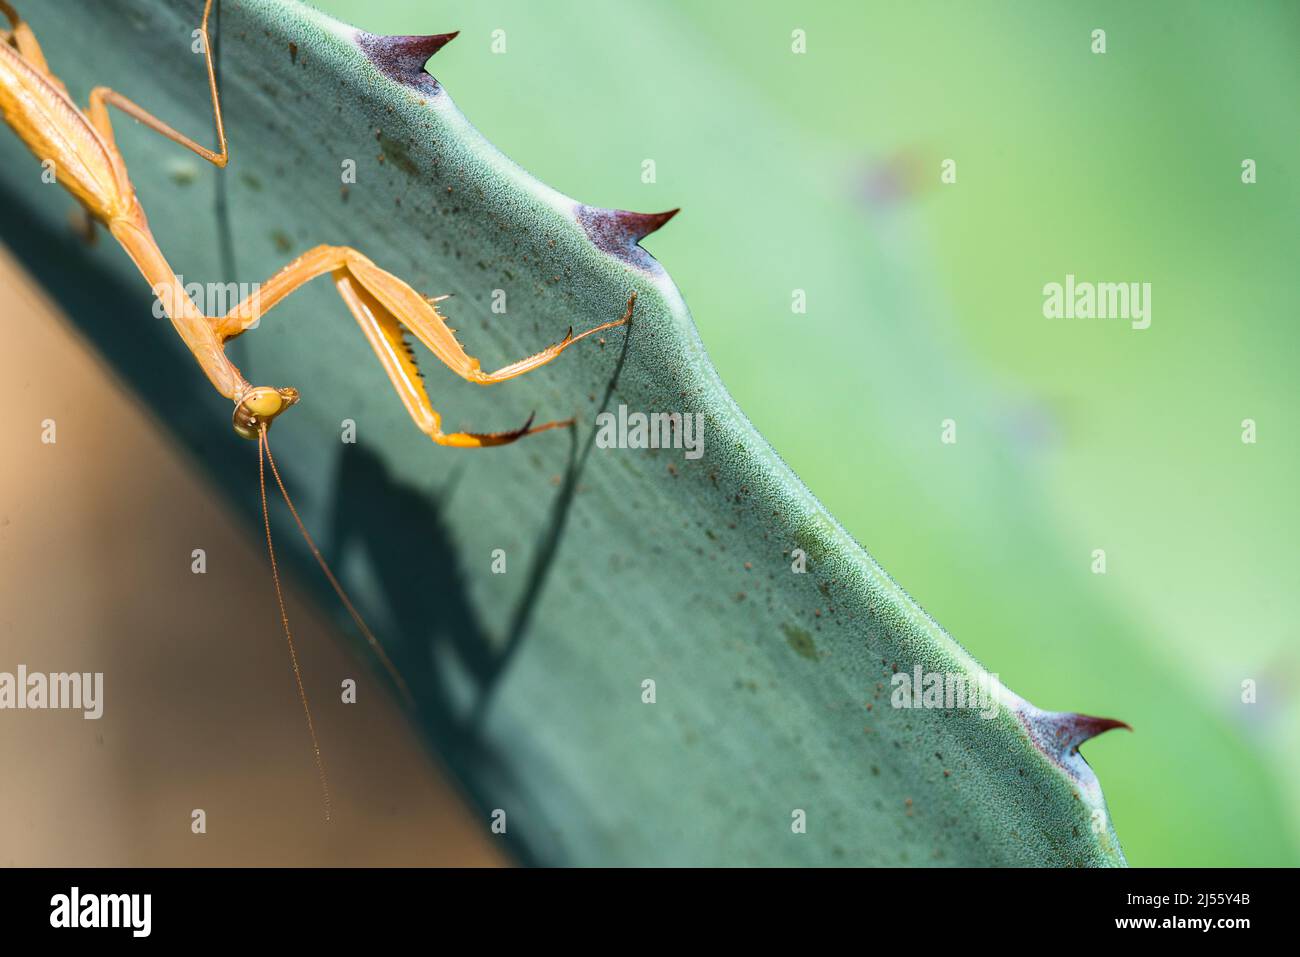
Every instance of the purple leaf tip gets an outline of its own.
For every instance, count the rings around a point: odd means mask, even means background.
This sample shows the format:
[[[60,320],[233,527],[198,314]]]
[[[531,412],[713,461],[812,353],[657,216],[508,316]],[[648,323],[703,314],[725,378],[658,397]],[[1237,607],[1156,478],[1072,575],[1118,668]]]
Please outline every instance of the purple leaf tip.
[[[1058,713],[1049,716],[1053,719],[1050,723],[1052,734],[1059,750],[1074,752],[1084,742],[1109,730],[1123,728],[1132,731],[1131,726],[1121,720],[1070,713]]]
[[[1036,747],[1056,763],[1078,777],[1083,760],[1077,751],[1083,743],[1109,730],[1123,728],[1132,731],[1131,726],[1121,720],[1073,713],[1049,712],[1033,709],[1021,713],[1021,718]]]
[[[600,250],[639,268],[651,270],[657,267],[655,260],[638,245],[641,240],[660,228],[678,213],[680,209],[673,209],[665,212],[649,214],[579,205],[576,212],[576,219],[583,228],[591,242]]]
[[[358,31],[356,35],[356,43],[361,50],[372,62],[380,72],[399,83],[432,95],[441,88],[437,80],[424,70],[425,63],[444,46],[458,35],[458,31],[444,34],[384,36]]]

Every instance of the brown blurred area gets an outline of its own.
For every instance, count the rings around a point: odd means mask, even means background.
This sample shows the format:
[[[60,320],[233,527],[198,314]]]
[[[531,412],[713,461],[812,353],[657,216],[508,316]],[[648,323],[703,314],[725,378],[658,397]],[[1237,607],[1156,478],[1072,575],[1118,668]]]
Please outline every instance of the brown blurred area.
[[[492,838],[438,769],[384,691],[289,580],[288,609],[332,789],[334,820],[327,824],[261,539],[231,516],[214,491],[86,345],[45,295],[0,246],[0,376],[5,428],[0,444],[0,672],[103,672],[103,717],[87,721],[80,711],[0,710],[0,865],[499,865],[507,862]],[[250,444],[247,496],[257,497],[256,457]],[[357,704],[341,703],[341,681],[356,678]],[[206,550],[207,574],[190,571],[195,547]],[[205,810],[207,834],[191,833],[192,810]],[[42,421],[54,419],[57,442],[42,443]],[[281,539],[297,533],[290,524],[275,531]]]

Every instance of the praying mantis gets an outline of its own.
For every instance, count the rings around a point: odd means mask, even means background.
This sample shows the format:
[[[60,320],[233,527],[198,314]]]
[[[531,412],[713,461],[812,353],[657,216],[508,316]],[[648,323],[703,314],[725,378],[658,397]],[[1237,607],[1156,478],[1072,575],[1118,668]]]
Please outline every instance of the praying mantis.
[[[623,316],[574,335],[571,327],[561,340],[532,355],[488,373],[462,346],[436,306],[444,298],[424,296],[350,246],[319,245],[298,257],[261,284],[257,291],[222,316],[207,316],[190,297],[155,240],[116,143],[108,110],[111,106],[222,170],[229,164],[229,153],[208,30],[214,0],[206,0],[198,33],[205,64],[219,151],[207,149],[110,87],[95,86],[83,111],[49,67],[37,38],[9,0],[0,0],[0,12],[11,27],[0,31],[0,114],[41,163],[51,165],[57,180],[122,247],[151,286],[170,321],[214,388],[234,403],[232,422],[237,435],[259,442],[259,480],[268,554],[298,692],[304,710],[324,798],[326,821],[330,818],[329,786],[286,613],[271,534],[265,476],[267,463],[298,527],[326,577],[404,696],[411,700],[406,685],[333,574],[296,511],[270,453],[268,430],[273,421],[300,400],[295,387],[253,386],[225,354],[225,344],[257,325],[262,315],[311,280],[329,274],[341,299],[355,318],[416,427],[437,444],[457,448],[503,447],[527,435],[574,424],[572,419],[534,424],[532,415],[519,429],[492,433],[446,432],[431,402],[406,335],[408,331],[463,380],[486,386],[510,380],[547,364],[587,336],[630,323],[636,296],[630,296]]]

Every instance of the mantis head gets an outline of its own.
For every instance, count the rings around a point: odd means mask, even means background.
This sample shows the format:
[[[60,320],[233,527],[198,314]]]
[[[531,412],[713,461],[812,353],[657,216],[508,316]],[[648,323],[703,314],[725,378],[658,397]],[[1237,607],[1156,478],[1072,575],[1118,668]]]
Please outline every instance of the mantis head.
[[[299,400],[299,392],[293,388],[254,387],[240,399],[235,408],[233,416],[233,426],[236,434],[247,439],[257,439],[263,426],[267,426],[280,414]]]

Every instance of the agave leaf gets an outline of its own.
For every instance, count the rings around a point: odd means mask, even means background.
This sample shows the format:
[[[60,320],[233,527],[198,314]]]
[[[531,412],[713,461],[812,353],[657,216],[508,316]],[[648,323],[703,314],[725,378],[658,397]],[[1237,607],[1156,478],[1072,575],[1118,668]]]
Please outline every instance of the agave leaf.
[[[535,409],[543,419],[577,415],[580,425],[496,450],[460,453],[435,447],[412,426],[327,280],[295,295],[231,348],[251,381],[299,387],[304,401],[277,425],[273,439],[298,505],[415,692],[415,718],[483,809],[505,809],[513,844],[522,859],[550,863],[1123,864],[1099,785],[1077,746],[1115,722],[1038,710],[994,680],[991,716],[970,710],[890,707],[894,675],[923,671],[978,681],[987,673],[850,538],[753,429],[717,379],[676,286],[639,242],[668,218],[587,207],[537,182],[478,135],[423,64],[448,38],[369,36],[290,0],[225,0],[220,22],[221,73],[233,164],[219,173],[120,118],[117,135],[160,243],[187,281],[259,282],[294,254],[318,243],[351,244],[425,293],[454,295],[444,308],[468,348],[490,369],[620,313],[630,292],[639,296],[633,328],[575,348],[549,367],[492,390],[470,387],[421,354],[430,392],[449,425],[487,431],[514,427]],[[67,228],[67,196],[40,184],[38,164],[9,136],[0,137],[6,236],[163,422],[228,489],[247,489],[252,450],[229,431],[229,404],[209,388],[167,323],[150,319],[150,291],[110,241],[88,249]],[[189,134],[208,136],[209,109],[191,39],[199,2],[46,0],[26,11],[58,73],[81,102],[95,83],[113,84]],[[671,449],[605,449],[595,443],[597,413],[618,411],[699,413],[704,423],[702,458]],[[284,547],[309,572],[311,557],[285,539]],[[251,495],[234,502],[252,520]],[[358,442],[339,441],[349,419]]]

